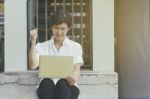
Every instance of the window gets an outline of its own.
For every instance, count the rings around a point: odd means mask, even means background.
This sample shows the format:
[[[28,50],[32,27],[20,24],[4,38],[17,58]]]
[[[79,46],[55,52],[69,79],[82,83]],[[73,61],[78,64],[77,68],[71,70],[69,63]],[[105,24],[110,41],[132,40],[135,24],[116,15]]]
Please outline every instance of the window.
[[[4,71],[4,1],[0,0],[0,72]]]
[[[28,31],[35,27],[38,27],[39,32],[37,41],[40,42],[42,42],[50,38],[53,35],[50,32],[48,25],[48,20],[50,16],[53,12],[59,8],[61,8],[72,14],[72,27],[69,32],[67,36],[71,39],[81,44],[83,48],[83,52],[84,64],[83,68],[92,69],[92,31],[91,14],[92,6],[91,8],[92,3],[91,0],[29,0],[28,3]],[[30,45],[28,41],[28,50],[29,52]],[[29,34],[28,35],[29,37]],[[28,40],[29,42],[29,39]]]

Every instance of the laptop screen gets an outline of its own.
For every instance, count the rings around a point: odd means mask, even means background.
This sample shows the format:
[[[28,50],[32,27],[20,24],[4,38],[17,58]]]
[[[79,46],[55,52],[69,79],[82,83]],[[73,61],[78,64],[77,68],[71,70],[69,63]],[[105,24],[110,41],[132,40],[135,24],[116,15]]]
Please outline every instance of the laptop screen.
[[[39,77],[43,78],[47,77],[54,78],[65,78],[70,75],[72,74],[73,70],[73,57],[71,56],[55,56],[45,55],[41,55],[39,59]]]

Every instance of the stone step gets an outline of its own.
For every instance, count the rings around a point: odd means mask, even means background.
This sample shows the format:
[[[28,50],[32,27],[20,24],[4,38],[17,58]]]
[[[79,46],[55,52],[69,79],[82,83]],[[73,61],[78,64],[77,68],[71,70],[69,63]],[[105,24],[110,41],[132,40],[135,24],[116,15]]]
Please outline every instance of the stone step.
[[[16,72],[10,73],[4,73],[0,74],[0,99],[37,99],[37,97],[35,93],[37,85],[39,84],[38,72]],[[80,94],[78,99],[117,99],[118,97],[118,84],[117,75],[114,73],[104,74],[89,72],[82,72],[81,75],[81,77],[78,83],[79,85],[80,90]]]

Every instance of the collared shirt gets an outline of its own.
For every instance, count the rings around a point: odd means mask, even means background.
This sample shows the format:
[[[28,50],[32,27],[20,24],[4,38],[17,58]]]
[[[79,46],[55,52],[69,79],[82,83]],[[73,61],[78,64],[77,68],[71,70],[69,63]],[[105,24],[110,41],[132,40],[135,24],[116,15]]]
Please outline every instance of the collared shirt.
[[[70,40],[66,37],[64,40],[63,44],[59,50],[59,52],[55,47],[54,42],[54,38],[53,38],[50,40],[46,41],[42,43],[37,43],[36,46],[36,54],[39,61],[39,56],[42,55],[46,55],[61,56],[73,56],[73,63],[74,65],[80,63],[78,64],[83,64],[82,52],[82,48],[80,44],[71,40]],[[58,80],[54,80],[55,84],[57,81]]]

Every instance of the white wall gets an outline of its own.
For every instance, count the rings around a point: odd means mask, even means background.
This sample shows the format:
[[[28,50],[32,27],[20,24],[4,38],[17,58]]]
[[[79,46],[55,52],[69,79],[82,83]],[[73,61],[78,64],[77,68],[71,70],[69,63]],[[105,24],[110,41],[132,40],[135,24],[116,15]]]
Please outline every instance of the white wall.
[[[93,61],[94,71],[96,71],[113,72],[114,70],[114,0],[93,0]]]
[[[26,42],[27,38],[27,33],[26,26],[27,28],[26,13],[26,0],[6,0],[5,3],[5,71],[12,71],[21,70],[25,71],[27,67],[27,46]],[[114,71],[114,0],[93,0],[93,12],[93,61],[93,65],[94,71],[100,71],[109,72],[109,73]]]
[[[26,11],[26,0],[5,0],[5,33],[5,71],[26,71],[27,65],[27,53],[26,55],[27,49],[27,27],[26,22],[27,24]]]

